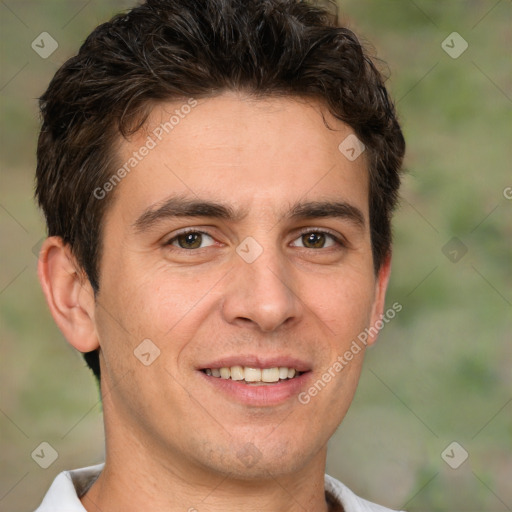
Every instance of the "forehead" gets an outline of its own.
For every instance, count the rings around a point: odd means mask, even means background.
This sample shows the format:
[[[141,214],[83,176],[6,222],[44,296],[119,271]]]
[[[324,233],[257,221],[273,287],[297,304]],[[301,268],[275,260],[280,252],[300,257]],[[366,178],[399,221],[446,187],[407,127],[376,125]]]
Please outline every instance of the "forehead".
[[[320,101],[291,97],[274,97],[256,98],[241,93],[229,92],[211,98],[196,100],[192,98],[158,104],[153,109],[144,127],[129,140],[123,140],[118,151],[119,163],[128,171],[116,191],[123,201],[130,201],[130,210],[139,210],[163,200],[171,194],[229,201],[240,209],[254,205],[282,215],[283,203],[291,204],[306,196],[315,199],[339,198],[355,200],[362,211],[367,212],[368,175],[364,153],[354,160],[347,159],[339,147],[347,137],[355,137],[350,127],[332,116]]]

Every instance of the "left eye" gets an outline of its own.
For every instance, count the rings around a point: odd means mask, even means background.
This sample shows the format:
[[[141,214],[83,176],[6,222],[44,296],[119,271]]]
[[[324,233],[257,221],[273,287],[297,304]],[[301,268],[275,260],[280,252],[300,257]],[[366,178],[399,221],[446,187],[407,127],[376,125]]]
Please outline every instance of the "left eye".
[[[330,239],[332,243],[328,246],[341,245],[338,239],[329,233],[318,231],[304,233],[298,238],[295,240],[300,240],[302,244],[300,247],[310,248],[314,249],[318,249],[325,248],[326,240]]]
[[[206,246],[202,246],[203,238],[205,237],[209,239],[213,242],[213,238],[206,233],[199,231],[190,231],[179,234],[168,241],[166,245],[171,245],[176,246],[182,249],[196,249],[201,248]],[[213,243],[208,244],[213,246]]]

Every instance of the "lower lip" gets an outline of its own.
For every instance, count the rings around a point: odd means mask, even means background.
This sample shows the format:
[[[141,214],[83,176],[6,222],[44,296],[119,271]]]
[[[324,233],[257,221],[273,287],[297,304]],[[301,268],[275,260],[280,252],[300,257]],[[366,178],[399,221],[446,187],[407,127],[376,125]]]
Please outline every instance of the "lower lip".
[[[235,381],[231,379],[225,379],[218,377],[208,376],[204,372],[199,371],[203,378],[218,391],[225,394],[234,400],[243,404],[261,407],[278,405],[285,402],[291,398],[297,396],[306,385],[310,377],[311,372],[305,372],[299,376],[292,379],[285,380],[269,385],[253,385],[247,384],[243,381]]]

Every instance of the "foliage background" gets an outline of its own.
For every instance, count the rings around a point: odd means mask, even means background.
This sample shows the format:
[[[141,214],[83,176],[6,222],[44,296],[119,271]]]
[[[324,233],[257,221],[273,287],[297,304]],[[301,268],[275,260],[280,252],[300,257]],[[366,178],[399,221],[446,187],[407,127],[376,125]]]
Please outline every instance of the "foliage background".
[[[357,394],[350,412],[331,441],[327,471],[370,500],[410,511],[512,511],[512,353],[510,335],[512,237],[510,188],[512,81],[509,50],[512,46],[512,2],[508,0],[341,0],[341,19],[372,45],[377,55],[387,62],[391,77],[389,83],[409,142],[401,206],[396,216],[393,273],[387,304],[403,303],[403,311],[382,331],[380,341],[369,351]],[[0,413],[2,468],[0,472],[0,509],[14,512],[35,509],[57,472],[96,463],[104,458],[101,410],[96,386],[81,357],[68,346],[49,315],[36,276],[37,250],[44,233],[44,223],[32,200],[38,120],[37,99],[59,66],[74,53],[90,30],[116,12],[134,4],[127,0],[66,1],[4,0],[0,2],[1,43],[0,106],[1,179],[0,220],[2,247],[0,270],[1,333]],[[51,468],[43,470],[31,459],[31,452],[43,441],[49,442],[60,454]],[[41,58],[31,49],[31,42],[44,30],[57,39],[60,48],[46,60]],[[457,441],[470,455],[458,469],[449,468],[440,455],[452,441]],[[440,45],[455,30],[470,44],[461,56],[453,60]]]

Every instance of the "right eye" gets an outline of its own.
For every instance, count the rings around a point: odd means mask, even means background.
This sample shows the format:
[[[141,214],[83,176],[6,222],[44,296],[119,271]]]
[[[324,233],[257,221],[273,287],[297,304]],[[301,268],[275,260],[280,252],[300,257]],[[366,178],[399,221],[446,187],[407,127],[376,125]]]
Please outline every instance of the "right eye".
[[[202,243],[205,242],[204,238],[206,237],[213,241],[213,239],[208,233],[201,231],[190,229],[179,233],[172,238],[167,241],[165,245],[168,246],[178,247],[181,249],[187,250],[200,249],[209,246],[214,245],[211,243],[206,246],[202,246]]]

